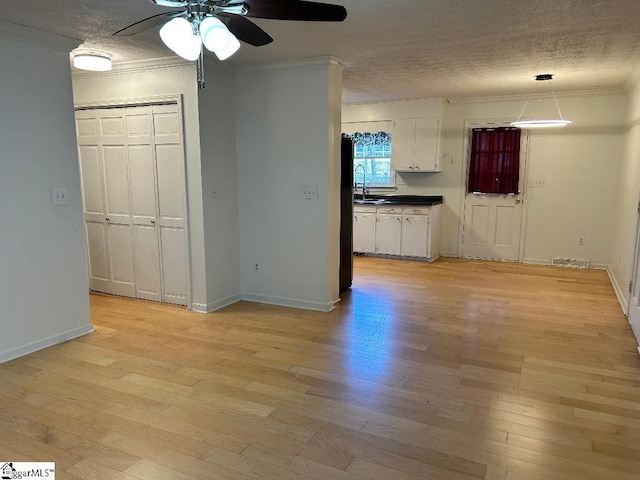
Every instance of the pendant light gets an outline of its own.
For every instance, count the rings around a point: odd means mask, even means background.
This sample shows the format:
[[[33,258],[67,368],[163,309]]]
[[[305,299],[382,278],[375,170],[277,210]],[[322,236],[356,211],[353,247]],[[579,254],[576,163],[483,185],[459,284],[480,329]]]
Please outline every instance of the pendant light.
[[[517,120],[511,123],[511,126],[522,128],[538,128],[561,127],[569,125],[573,122],[563,119],[554,91],[551,88],[551,95],[553,99],[558,116],[557,118],[532,119],[526,120],[521,120],[529,103],[531,96],[528,97],[519,115]],[[549,82],[553,79],[553,74],[541,74],[536,75],[535,80],[541,82]]]

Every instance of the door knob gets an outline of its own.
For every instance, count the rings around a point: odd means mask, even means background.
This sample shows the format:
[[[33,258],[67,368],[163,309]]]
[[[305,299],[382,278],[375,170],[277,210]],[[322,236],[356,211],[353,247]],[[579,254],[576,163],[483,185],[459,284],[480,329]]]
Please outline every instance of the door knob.
[[[522,200],[520,199],[522,198],[518,197],[515,199],[515,203],[518,204],[520,204]]]

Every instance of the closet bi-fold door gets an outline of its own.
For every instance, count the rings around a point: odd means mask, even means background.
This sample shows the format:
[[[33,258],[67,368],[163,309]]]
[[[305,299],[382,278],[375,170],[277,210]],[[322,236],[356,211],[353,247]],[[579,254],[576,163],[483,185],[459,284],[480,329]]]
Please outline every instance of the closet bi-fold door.
[[[90,288],[97,291],[183,305],[187,305],[187,287],[186,216],[184,182],[184,166],[182,155],[179,114],[177,104],[156,106],[87,110],[76,111],[78,138],[89,265]]]
[[[126,108],[125,116],[127,129],[127,150],[129,161],[130,182],[131,188],[130,192],[133,230],[134,262],[136,297],[149,300],[162,301],[162,287],[160,263],[160,250],[157,217],[157,203],[156,172],[153,146],[152,107]]]
[[[183,305],[187,305],[187,288],[188,268],[186,237],[186,216],[184,166],[181,144],[181,124],[177,104],[153,106],[153,119],[158,195],[158,219],[160,232],[163,302]]]
[[[110,110],[77,111],[77,127],[85,220],[89,266],[90,288],[97,291],[127,296],[135,296],[131,211],[129,199],[129,179],[125,121],[122,112]]]

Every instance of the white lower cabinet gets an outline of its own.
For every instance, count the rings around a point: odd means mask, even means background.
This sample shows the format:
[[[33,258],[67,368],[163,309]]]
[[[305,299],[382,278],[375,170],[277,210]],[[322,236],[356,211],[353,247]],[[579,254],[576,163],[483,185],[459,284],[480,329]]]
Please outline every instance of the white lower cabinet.
[[[354,213],[353,236],[353,251],[359,253],[375,253],[376,249],[375,241],[376,237],[376,223],[377,215],[375,206],[354,206]]]
[[[402,223],[401,206],[394,208],[378,208],[377,216],[376,241],[376,253],[390,255],[400,255],[401,251],[401,239]]]
[[[356,206],[355,211],[354,234],[354,252],[361,253],[420,258],[432,261],[439,257],[440,243],[440,220],[441,204],[429,206],[398,206],[392,207],[386,206]]]
[[[419,214],[404,214],[402,228],[402,242],[401,253],[403,256],[428,257],[429,225],[430,220],[429,215]]]

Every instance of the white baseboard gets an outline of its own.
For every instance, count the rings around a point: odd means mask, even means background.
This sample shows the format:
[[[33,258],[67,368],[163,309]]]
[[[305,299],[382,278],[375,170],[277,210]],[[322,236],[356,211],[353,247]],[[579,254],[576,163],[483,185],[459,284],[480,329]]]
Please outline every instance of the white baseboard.
[[[246,292],[241,293],[241,300],[247,301],[294,308],[324,312],[329,312],[333,310],[339,299],[325,304],[320,302],[314,302],[284,297],[272,296],[265,295]]]
[[[1,352],[0,353],[0,364],[38,351],[90,333],[94,331],[93,325],[89,324],[39,340],[17,347]]]
[[[240,294],[235,294],[229,296],[207,304],[203,304],[197,303],[192,304],[192,311],[199,313],[206,314],[214,312],[239,301],[242,299]]]
[[[549,260],[544,260],[528,258],[524,258],[522,261],[523,264],[540,265],[551,265],[551,261]]]
[[[625,294],[625,290],[621,289],[621,288],[611,268],[609,266],[606,270],[615,293],[624,314],[627,315],[628,313],[628,299]]]
[[[440,252],[440,257],[449,258],[459,258],[459,255],[456,253],[458,252]]]

